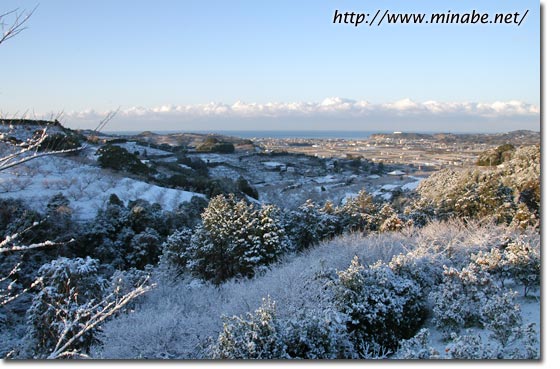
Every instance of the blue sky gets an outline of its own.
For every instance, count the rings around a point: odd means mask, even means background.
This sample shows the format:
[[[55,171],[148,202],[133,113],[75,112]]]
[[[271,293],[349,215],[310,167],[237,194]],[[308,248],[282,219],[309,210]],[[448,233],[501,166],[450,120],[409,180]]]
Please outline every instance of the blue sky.
[[[64,123],[72,127],[89,128],[108,111],[121,107],[121,111],[111,124],[113,128],[126,130],[161,129],[203,130],[208,129],[373,129],[475,131],[497,131],[524,128],[539,129],[540,80],[539,37],[539,2],[510,0],[474,1],[334,0],[278,1],[104,1],[86,2],[54,0],[40,3],[24,32],[0,46],[0,109],[5,116],[27,113],[42,116],[65,111]],[[334,9],[371,13],[387,9],[393,12],[489,12],[530,12],[522,25],[386,25],[371,27],[332,24]],[[0,12],[16,8],[32,10],[39,2],[2,0]]]

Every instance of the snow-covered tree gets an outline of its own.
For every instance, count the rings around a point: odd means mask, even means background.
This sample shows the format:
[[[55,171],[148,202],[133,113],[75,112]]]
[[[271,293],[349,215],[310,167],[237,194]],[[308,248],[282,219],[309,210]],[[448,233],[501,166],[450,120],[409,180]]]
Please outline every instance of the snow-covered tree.
[[[541,264],[540,251],[539,245],[534,245],[528,242],[513,242],[508,245],[505,250],[506,266],[508,275],[516,281],[524,286],[524,295],[526,296],[530,290],[535,288],[540,285]]]
[[[139,269],[143,269],[148,265],[155,265],[157,262],[161,253],[161,246],[162,240],[158,233],[153,228],[146,228],[145,230],[133,236],[130,242],[130,244],[125,257],[128,266]]]
[[[401,340],[398,351],[396,352],[394,358],[402,360],[415,360],[440,359],[440,353],[434,348],[429,345],[430,331],[426,328],[422,328],[414,337],[405,340]]]
[[[280,221],[280,217],[275,207],[268,206],[258,209],[242,200],[236,201],[233,195],[228,196],[218,195],[212,199],[202,215],[202,225],[197,228],[192,236],[188,251],[190,261],[188,266],[191,271],[205,279],[218,283],[235,276],[246,276],[251,277],[258,271],[278,259],[279,256],[289,248],[289,240]]]
[[[377,351],[381,349],[395,350],[400,340],[412,337],[425,319],[425,310],[420,286],[413,281],[396,275],[387,265],[380,262],[369,266],[361,265],[357,257],[354,257],[348,269],[338,272],[339,280],[335,286],[335,302],[339,310],[348,316],[347,326],[356,347],[369,347]],[[360,352],[361,355],[368,355],[368,352]]]
[[[504,349],[513,340],[520,338],[514,335],[518,330],[522,322],[522,318],[519,304],[515,304],[514,300],[517,294],[513,290],[505,293],[492,296],[481,308],[482,321],[486,329],[490,330],[491,334],[490,337],[499,342]]]
[[[191,242],[191,238],[193,233],[191,229],[187,228],[183,228],[174,232],[174,233],[167,237],[166,241],[162,244],[162,254],[159,261],[159,265],[171,274],[174,275],[180,275],[186,272],[189,259],[189,247]]]
[[[373,196],[366,191],[362,189],[357,196],[349,199],[347,201],[342,207],[337,208],[336,215],[340,216],[341,227],[346,231],[373,231],[377,230],[380,224],[378,214],[380,210],[379,206],[375,202]]]
[[[468,327],[482,326],[481,307],[485,305],[491,297],[497,293],[498,289],[490,274],[474,263],[470,263],[467,267],[460,270],[450,267],[445,266],[443,273],[443,282],[435,288],[430,297],[434,304],[433,311],[433,323],[449,337],[451,333],[459,332],[463,327]]]
[[[95,309],[86,308],[91,302],[101,298],[106,281],[99,277],[98,273],[99,265],[98,261],[90,258],[83,259],[79,258],[75,259],[59,258],[41,267],[39,273],[42,289],[34,296],[33,301],[27,313],[28,330],[26,342],[29,346],[27,355],[39,358],[48,356],[56,346],[61,334],[65,331],[70,335],[74,335],[83,328],[83,323],[96,313]],[[90,331],[69,349],[82,349],[88,347],[94,340],[94,331]],[[82,314],[81,319],[72,326],[67,325],[73,319],[76,313]]]
[[[343,320],[337,317],[326,314],[307,316],[303,314],[289,319],[279,319],[276,309],[276,303],[269,298],[263,300],[261,306],[253,313],[249,313],[244,317],[233,316],[224,320],[223,329],[215,343],[210,348],[211,356],[216,359],[344,359],[355,358],[353,346],[349,339]]]
[[[302,206],[286,215],[286,227],[296,251],[300,251],[325,239],[330,238],[339,233],[338,218],[334,215],[326,212],[308,199]]]
[[[247,313],[246,317],[239,317],[235,316],[225,319],[223,329],[218,338],[216,343],[211,350],[212,357],[215,359],[276,359],[285,358],[285,348],[282,339],[281,324],[277,318],[275,303],[270,299],[264,299],[262,305],[253,313]]]

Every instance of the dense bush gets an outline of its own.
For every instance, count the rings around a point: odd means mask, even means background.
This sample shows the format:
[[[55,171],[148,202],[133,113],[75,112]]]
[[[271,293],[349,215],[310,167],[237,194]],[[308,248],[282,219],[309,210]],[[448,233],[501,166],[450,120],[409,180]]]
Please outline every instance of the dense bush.
[[[505,348],[512,340],[519,337],[515,337],[514,334],[522,324],[522,318],[519,305],[513,301],[516,296],[515,292],[510,291],[502,294],[498,294],[490,298],[485,305],[481,307],[481,314],[484,327],[491,332],[490,338],[494,339],[500,343]]]
[[[218,337],[217,341],[211,348],[211,357],[218,359],[333,359],[352,358],[353,349],[346,333],[344,325],[334,319],[332,320],[315,316],[301,316],[287,320],[278,318],[275,303],[269,299],[264,299],[261,306],[253,313],[249,313],[244,317],[232,317],[225,320],[223,330]]]
[[[482,251],[471,256],[472,260],[482,269],[491,275],[504,286],[507,279],[509,279],[520,285],[524,285],[524,295],[526,296],[530,290],[534,289],[540,285],[540,249],[538,244],[534,244],[523,239],[519,239],[512,242],[508,242],[505,247],[499,248],[493,248],[487,252]]]
[[[51,135],[47,136],[41,143],[38,149],[42,151],[63,150],[71,150],[78,149],[81,145],[81,140],[79,136],[75,135],[70,135],[58,133]]]
[[[386,265],[380,262],[366,267],[360,264],[356,256],[347,270],[338,272],[339,280],[336,286],[336,304],[339,310],[349,317],[347,326],[356,347],[360,350],[368,345],[376,350],[383,349],[395,350],[400,340],[412,337],[423,323],[426,314],[420,287],[414,281],[398,276]],[[370,353],[361,351],[360,354],[365,355]]]
[[[215,137],[207,137],[203,143],[196,147],[196,151],[200,152],[223,153],[221,154],[233,153],[235,150],[233,143],[229,142],[221,141]]]
[[[452,267],[444,267],[443,276],[443,282],[434,289],[429,298],[433,301],[433,321],[437,328],[449,337],[451,333],[458,332],[465,327],[477,327],[482,325],[481,307],[485,305],[489,299],[497,293],[498,289],[495,283],[492,279],[489,273],[481,269],[478,265],[471,263],[465,268],[458,270]]]
[[[130,201],[126,206],[117,196],[111,196],[111,201],[102,209],[98,213],[95,219],[85,226],[83,231],[78,237],[72,248],[76,255],[82,257],[93,255],[103,263],[108,264],[118,269],[138,268],[143,269],[148,265],[156,265],[162,252],[162,243],[168,235],[178,229],[186,227],[193,227],[200,223],[200,209],[206,204],[205,200],[194,196],[192,201],[180,204],[177,208],[169,212],[162,210],[161,205],[141,200]]]
[[[232,194],[227,197],[220,195],[211,200],[208,206],[202,215],[202,225],[197,227],[192,237],[188,250],[190,260],[188,267],[196,275],[216,283],[220,283],[232,277],[252,277],[257,272],[276,260],[283,253],[289,248],[289,241],[285,234],[277,209],[272,206],[265,206],[259,209],[243,200],[237,201]]]
[[[99,148],[96,154],[99,155],[97,160],[101,167],[112,169],[119,171],[124,170],[132,173],[145,175],[151,173],[150,168],[143,163],[136,155],[130,153],[125,149],[119,146],[109,145]]]
[[[424,360],[429,359],[440,359],[440,353],[435,349],[429,345],[429,340],[430,336],[429,329],[423,327],[414,337],[401,341],[399,345],[399,350],[395,354],[394,359],[411,360],[416,360],[420,359]]]
[[[236,182],[237,186],[237,187],[240,192],[245,194],[253,198],[258,200],[259,196],[258,192],[255,187],[252,186],[245,178],[241,177],[240,176]]]
[[[449,259],[440,254],[433,254],[425,253],[423,249],[418,249],[405,254],[402,253],[393,257],[389,264],[390,267],[396,274],[413,280],[420,285],[423,290],[428,290],[442,282],[443,277],[442,274],[443,266],[450,261]]]
[[[540,268],[541,264],[540,253],[540,249],[538,245],[533,245],[526,242],[513,242],[506,247],[504,255],[506,260],[505,264],[508,276],[524,286],[524,295],[526,296],[530,290],[540,286],[540,276],[541,272]]]
[[[286,214],[286,230],[296,250],[300,251],[318,243],[319,241],[330,238],[339,233],[338,218],[334,215],[327,213],[316,205],[310,199],[304,204],[297,209]]]
[[[540,217],[540,145],[526,147],[522,147],[512,151],[507,151],[509,159],[497,167],[458,170],[452,169],[444,169],[433,174],[419,185],[417,190],[419,198],[411,208],[424,213],[433,218],[446,219],[452,217],[461,217],[467,219],[477,219],[488,217],[499,223],[513,223],[524,228],[531,226],[538,226]]]
[[[180,275],[187,271],[187,266],[190,260],[189,247],[192,235],[192,230],[188,228],[183,228],[168,236],[162,247],[162,253],[159,264],[163,268],[172,275]]]
[[[153,228],[146,228],[146,229],[137,234],[134,235],[130,241],[129,250],[126,254],[125,258],[127,262],[128,266],[139,269],[143,269],[148,265],[156,265],[161,253],[161,246],[162,240],[159,234]]]
[[[26,344],[29,355],[38,358],[46,357],[56,346],[59,338],[64,334],[74,335],[84,328],[83,323],[89,319],[96,310],[92,308],[92,302],[99,299],[105,286],[105,280],[99,276],[99,261],[90,258],[82,259],[59,258],[41,267],[39,273],[43,287],[34,297],[31,305],[27,313],[28,330],[26,340]],[[92,329],[73,345],[73,349],[84,349],[90,346],[95,340],[95,333]]]
[[[336,315],[332,316],[324,315],[327,313],[320,313],[320,316],[314,315],[304,314],[288,320],[285,323],[283,331],[283,338],[287,358],[294,359],[346,359],[355,358],[355,351],[342,318]]]
[[[496,166],[501,164],[506,161],[510,160],[513,155],[515,148],[512,144],[505,144],[499,146],[496,148],[488,150],[479,155],[479,157],[477,161],[477,165],[482,166]]]
[[[276,316],[276,308],[274,303],[269,299],[263,301],[263,304],[252,314],[248,312],[246,318],[234,316],[225,320],[223,330],[220,334],[215,345],[211,348],[211,354],[214,359],[274,359],[285,358],[285,348],[282,339],[282,335],[280,323]]]

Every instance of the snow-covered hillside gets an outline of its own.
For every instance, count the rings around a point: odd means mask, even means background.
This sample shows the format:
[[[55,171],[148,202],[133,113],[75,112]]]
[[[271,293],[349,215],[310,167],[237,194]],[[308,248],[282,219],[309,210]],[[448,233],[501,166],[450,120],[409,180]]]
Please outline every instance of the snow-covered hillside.
[[[165,210],[171,210],[182,202],[191,200],[193,196],[206,197],[201,194],[162,187],[134,179],[128,178],[109,170],[105,170],[90,164],[85,158],[73,157],[47,156],[30,161],[15,168],[0,172],[0,198],[17,198],[22,199],[33,208],[40,211],[44,211],[50,198],[57,194],[61,193],[69,199],[74,218],[78,220],[88,220],[94,218],[99,209],[105,206],[110,194],[115,194],[122,200],[126,202],[131,200],[142,199],[160,204]]]
[[[469,261],[470,255],[491,248],[505,237],[515,240],[524,240],[538,243],[538,235],[533,233],[526,235],[490,224],[470,224],[466,226],[458,222],[445,223],[434,223],[422,229],[412,229],[405,232],[364,236],[357,234],[346,235],[323,243],[303,254],[290,256],[280,263],[273,265],[268,272],[254,279],[232,280],[217,287],[189,277],[174,282],[161,275],[158,288],[147,296],[133,311],[106,324],[99,344],[94,350],[94,357],[109,359],[141,358],[150,359],[166,358],[177,359],[208,358],[205,346],[210,338],[216,340],[223,327],[223,316],[235,316],[242,317],[257,310],[264,299],[274,300],[276,318],[303,322],[312,317],[334,319],[336,309],[333,286],[337,279],[337,271],[345,270],[356,255],[363,264],[390,263],[399,255],[414,255],[414,263],[426,273],[432,263],[437,274],[437,265],[441,266],[443,250],[456,261],[447,260],[448,265],[458,267]],[[507,281],[503,292],[513,289],[519,292],[514,302],[519,305],[524,325],[535,324],[537,338],[540,334],[540,292],[535,290],[529,297],[523,297],[523,290],[512,281]],[[434,314],[432,310],[423,326],[430,332],[425,348],[416,347],[418,356],[427,347],[434,349],[444,359],[450,349],[458,345],[448,339],[444,341],[442,331],[433,323]],[[492,348],[496,344],[490,337],[492,331],[478,327],[471,331],[462,328],[458,336],[481,335],[481,345],[472,347],[471,359],[484,352],[487,343]],[[317,336],[309,336],[309,340],[318,340]]]

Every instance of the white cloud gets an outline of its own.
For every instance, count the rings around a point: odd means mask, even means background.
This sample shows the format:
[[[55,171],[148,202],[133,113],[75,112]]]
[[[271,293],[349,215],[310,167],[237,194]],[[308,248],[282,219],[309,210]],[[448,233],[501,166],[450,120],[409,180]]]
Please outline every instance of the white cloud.
[[[140,116],[151,115],[156,116],[179,115],[186,119],[202,117],[274,117],[315,114],[322,115],[347,113],[364,115],[379,113],[403,113],[411,115],[424,114],[440,115],[457,113],[474,115],[487,116],[538,115],[540,110],[537,106],[517,101],[485,103],[461,102],[439,102],[435,101],[417,102],[407,98],[392,103],[380,104],[375,104],[365,101],[358,101],[334,97],[325,99],[321,102],[316,103],[310,102],[294,102],[290,103],[274,102],[261,104],[238,101],[230,105],[212,102],[207,104],[191,105],[164,105],[152,108],[138,107],[133,107],[121,110],[121,116]],[[76,118],[92,114],[91,110],[84,112],[73,112],[68,115]]]
[[[133,130],[140,129],[207,129],[253,129],[260,127],[264,129],[348,129],[379,127],[382,123],[397,126],[412,127],[419,130],[444,129],[445,124],[467,123],[475,129],[478,124],[485,129],[488,122],[499,122],[504,126],[498,129],[505,129],[507,122],[515,122],[515,128],[538,129],[540,110],[538,106],[519,101],[498,101],[489,103],[475,102],[443,102],[433,101],[417,102],[407,98],[389,103],[379,104],[336,97],[331,97],[319,102],[288,102],[249,103],[241,101],[230,104],[215,102],[194,105],[164,105],[150,108],[137,106],[122,108],[112,124],[115,129]],[[89,109],[83,111],[66,113],[65,120],[70,126],[98,121],[108,113]],[[269,126],[245,124],[256,120],[269,122]],[[152,128],[148,122],[158,122],[158,127]],[[310,124],[302,127],[301,122]],[[278,127],[272,126],[278,121]]]

